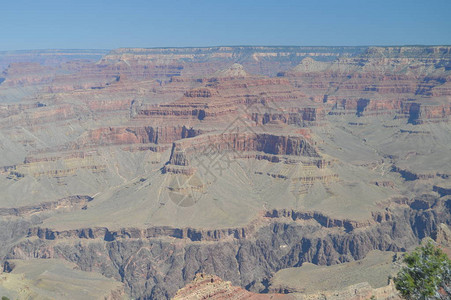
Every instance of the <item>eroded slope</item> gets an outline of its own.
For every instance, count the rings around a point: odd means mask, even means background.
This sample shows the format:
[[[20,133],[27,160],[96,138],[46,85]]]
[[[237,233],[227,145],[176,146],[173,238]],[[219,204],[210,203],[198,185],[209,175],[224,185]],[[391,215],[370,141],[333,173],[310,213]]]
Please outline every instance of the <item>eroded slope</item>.
[[[309,262],[319,265],[332,265],[362,259],[372,250],[405,251],[427,236],[438,235],[444,224],[450,224],[450,122],[450,47],[298,48],[223,47],[195,49],[121,49],[113,51],[97,62],[75,61],[49,66],[32,63],[12,64],[3,72],[0,93],[3,102],[0,108],[0,186],[2,193],[0,213],[5,230],[1,251],[3,260],[38,258],[64,259],[75,263],[84,271],[97,272],[124,283],[128,294],[135,298],[169,299],[199,272],[214,274],[254,292],[265,292],[275,272]]]

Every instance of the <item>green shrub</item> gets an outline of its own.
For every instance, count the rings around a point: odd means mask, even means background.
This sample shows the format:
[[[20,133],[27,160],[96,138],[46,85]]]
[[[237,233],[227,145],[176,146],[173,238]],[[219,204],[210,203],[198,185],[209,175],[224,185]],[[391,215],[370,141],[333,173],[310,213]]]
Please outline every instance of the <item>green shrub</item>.
[[[415,300],[451,299],[451,261],[443,251],[434,245],[432,241],[428,241],[424,246],[419,247],[413,252],[405,256],[404,261],[406,265],[399,272],[394,280],[396,288],[404,299]]]

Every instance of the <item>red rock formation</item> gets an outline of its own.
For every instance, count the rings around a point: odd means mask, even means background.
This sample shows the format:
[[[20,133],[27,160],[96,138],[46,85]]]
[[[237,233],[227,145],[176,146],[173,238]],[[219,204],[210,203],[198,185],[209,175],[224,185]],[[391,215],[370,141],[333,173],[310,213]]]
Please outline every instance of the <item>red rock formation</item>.
[[[277,111],[275,112],[252,112],[251,115],[252,120],[258,125],[264,125],[270,123],[281,123],[289,125],[298,125],[303,126],[305,122],[313,122],[324,119],[325,113],[324,108],[320,107],[304,107],[306,108],[289,109],[288,112]]]
[[[100,128],[89,131],[86,136],[82,138],[77,142],[76,147],[80,148],[110,145],[147,144],[145,143],[162,144],[167,144],[181,139],[193,137],[201,134],[202,130],[189,129],[185,126],[171,127],[155,127],[148,126],[144,127],[116,127]]]
[[[189,166],[189,157],[197,155],[206,155],[217,152],[231,151],[237,153],[253,151],[262,152],[267,154],[280,155],[284,155],[303,156],[316,158],[320,157],[318,153],[308,140],[301,136],[282,136],[263,133],[264,134],[258,134],[247,132],[242,133],[231,133],[203,135],[192,139],[188,139],[174,143],[169,163],[173,165],[185,166]]]
[[[269,78],[250,76],[239,66],[240,71],[233,69],[222,70],[213,77],[198,80],[203,86],[185,92],[182,98],[170,104],[168,104],[141,108],[137,114],[148,116],[169,116],[191,118],[196,118],[200,120],[211,119],[236,112],[239,106],[258,104],[267,105],[268,101],[276,103],[286,101],[293,101],[302,98],[302,94],[294,91],[288,80],[280,78]],[[236,64],[231,68],[238,68]]]
[[[33,85],[38,84],[49,83],[53,79],[52,68],[43,66],[38,63],[33,63],[22,62],[18,63],[14,63],[10,64],[6,70],[2,73],[0,77],[5,77],[6,79],[2,84],[2,85],[11,87],[16,86]]]
[[[449,74],[443,66],[449,63],[449,48],[434,47],[422,49],[414,48],[379,48],[375,47],[367,50],[363,55],[349,58],[341,58],[334,62],[328,62],[316,61],[311,58],[305,58],[298,66],[291,70],[280,74],[290,80],[292,84],[304,92],[315,101],[331,104],[336,108],[354,111],[357,115],[387,113],[395,113],[406,114],[410,120],[419,119],[415,122],[419,124],[427,120],[436,121],[447,121],[449,114],[449,101],[441,99],[438,103],[431,103],[430,97],[446,97],[450,94],[449,79]],[[412,105],[409,99],[421,99],[418,103],[425,107],[421,109],[422,118],[417,118],[419,109],[413,106],[412,111],[408,111]]]
[[[293,296],[280,294],[258,294],[247,291],[240,287],[234,286],[229,282],[224,281],[217,276],[198,273],[193,281],[183,288],[178,291],[172,300],[197,300],[201,299],[224,300],[271,300],[288,300],[295,299]]]

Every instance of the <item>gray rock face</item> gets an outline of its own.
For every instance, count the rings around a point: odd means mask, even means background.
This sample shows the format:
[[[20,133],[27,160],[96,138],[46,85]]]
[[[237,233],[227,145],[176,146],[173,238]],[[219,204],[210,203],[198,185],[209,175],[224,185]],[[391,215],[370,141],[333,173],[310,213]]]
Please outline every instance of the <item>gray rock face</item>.
[[[183,238],[178,242],[168,238],[134,239],[119,239],[109,242],[100,239],[72,238],[58,241],[42,239],[27,239],[13,246],[4,259],[49,258],[62,258],[74,262],[84,271],[95,271],[125,283],[131,296],[138,299],[168,299],[174,295],[177,290],[193,279],[196,273],[201,272],[214,274],[254,292],[265,291],[268,281],[275,272],[284,268],[300,266],[304,261],[322,265],[328,265],[361,259],[371,250],[394,251],[403,251],[418,243],[419,239],[432,234],[440,223],[451,224],[450,201],[437,200],[432,208],[424,209],[415,209],[400,206],[391,210],[391,220],[370,227],[354,229],[348,232],[342,228],[326,228],[316,223],[282,222],[276,220],[258,230],[253,237],[215,242],[193,242]],[[16,235],[25,234],[26,230],[19,230]]]
[[[15,219],[11,220],[5,219],[0,219],[0,257],[4,257],[7,253],[12,244],[16,242],[21,238],[25,236],[27,232],[29,227],[32,225],[31,222],[21,219]]]

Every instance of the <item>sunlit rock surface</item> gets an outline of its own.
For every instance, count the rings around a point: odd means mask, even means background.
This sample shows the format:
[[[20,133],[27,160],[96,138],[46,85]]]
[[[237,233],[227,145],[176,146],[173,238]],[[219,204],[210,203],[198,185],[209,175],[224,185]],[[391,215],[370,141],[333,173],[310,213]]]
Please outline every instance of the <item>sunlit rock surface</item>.
[[[275,281],[285,270],[304,271],[311,263],[318,274],[344,266],[352,274],[372,250],[402,252],[416,246],[421,239],[431,236],[446,247],[451,216],[450,182],[451,48],[447,46],[427,47],[235,47],[95,50],[70,53],[59,51],[0,53],[0,221],[2,225],[0,253],[1,264],[31,259],[40,263],[42,258],[73,263],[81,270],[123,285],[123,296],[115,287],[112,294],[139,299],[169,299],[201,273],[212,274],[222,289],[258,299],[268,292],[285,293],[281,299],[309,296],[294,282],[289,287]],[[384,285],[353,281],[323,292],[342,297],[390,296],[394,289],[381,276]],[[370,256],[376,267],[385,262],[383,253],[380,260]],[[323,294],[319,291],[308,291],[313,298]]]

